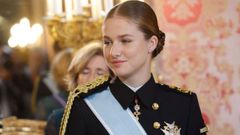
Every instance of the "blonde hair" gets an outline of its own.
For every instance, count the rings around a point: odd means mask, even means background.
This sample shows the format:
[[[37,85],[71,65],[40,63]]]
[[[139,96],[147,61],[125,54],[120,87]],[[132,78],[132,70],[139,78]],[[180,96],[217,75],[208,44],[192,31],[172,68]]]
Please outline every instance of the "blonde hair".
[[[56,54],[56,56],[55,56],[51,65],[51,69],[50,69],[54,79],[55,80],[57,85],[60,89],[64,89],[65,90],[67,89],[67,85],[64,79],[65,79],[65,78],[67,74],[68,68],[70,64],[71,60],[73,56],[73,49],[68,48],[68,49],[63,50]]]
[[[99,41],[92,41],[84,46],[78,50],[76,51],[68,69],[67,80],[66,78],[68,85],[68,90],[72,90],[77,87],[78,84],[77,81],[79,73],[82,71],[90,60],[94,56],[98,55],[103,56],[103,50],[102,43]]]

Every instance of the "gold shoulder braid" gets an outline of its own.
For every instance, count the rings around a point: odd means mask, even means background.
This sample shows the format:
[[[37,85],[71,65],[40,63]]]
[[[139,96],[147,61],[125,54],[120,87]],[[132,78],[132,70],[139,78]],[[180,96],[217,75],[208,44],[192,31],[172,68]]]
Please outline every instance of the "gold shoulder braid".
[[[191,95],[193,93],[191,91],[177,87],[172,85],[173,86],[169,86],[169,87],[177,90],[183,93],[187,93]]]
[[[166,85],[170,88],[175,89],[182,93],[186,93],[190,95],[192,94],[192,92],[188,90],[180,88],[176,86],[172,85]],[[162,84],[160,85],[164,85],[166,84]]]
[[[77,96],[81,93],[88,93],[88,91],[102,84],[108,80],[109,79],[109,75],[107,74],[96,78],[95,80],[94,78],[94,81],[89,82],[84,85],[80,85],[74,90],[75,96]]]
[[[76,96],[77,97],[79,94],[84,93],[88,93],[88,91],[102,84],[108,80],[109,79],[109,75],[107,74],[99,77],[98,77],[92,81],[87,83],[86,84],[77,86],[77,88],[76,88],[72,91],[70,91],[68,98],[68,99],[64,112],[61,123],[61,125],[59,133],[60,135],[64,135],[65,134],[68,121],[73,102]]]

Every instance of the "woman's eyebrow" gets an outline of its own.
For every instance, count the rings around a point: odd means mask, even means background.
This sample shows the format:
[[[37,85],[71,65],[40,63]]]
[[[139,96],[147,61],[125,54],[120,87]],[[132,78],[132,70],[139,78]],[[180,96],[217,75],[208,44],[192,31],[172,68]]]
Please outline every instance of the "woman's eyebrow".
[[[120,38],[129,37],[133,37],[133,35],[129,34],[124,34],[119,36]]]

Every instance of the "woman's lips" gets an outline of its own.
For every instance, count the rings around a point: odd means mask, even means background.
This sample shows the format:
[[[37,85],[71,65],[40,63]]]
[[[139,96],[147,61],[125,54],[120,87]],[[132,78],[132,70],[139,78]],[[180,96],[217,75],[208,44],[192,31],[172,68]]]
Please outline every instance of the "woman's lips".
[[[111,61],[112,65],[116,67],[118,67],[126,61],[120,60],[113,60],[115,61]]]

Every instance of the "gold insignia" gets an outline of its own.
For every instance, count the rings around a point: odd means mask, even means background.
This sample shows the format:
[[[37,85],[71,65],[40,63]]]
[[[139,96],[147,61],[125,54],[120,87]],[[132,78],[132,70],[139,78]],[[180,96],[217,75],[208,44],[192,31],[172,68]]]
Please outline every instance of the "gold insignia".
[[[187,93],[191,95],[193,93],[191,91],[184,89],[178,87],[173,85],[169,85],[170,88],[175,89],[183,93]]]
[[[90,90],[102,84],[108,80],[109,79],[109,75],[108,74],[106,75],[100,76],[95,79],[92,81],[83,85],[80,85],[75,89],[74,90],[69,92],[68,100],[66,105],[62,119],[60,128],[60,132],[59,135],[63,135],[65,134],[68,121],[73,102],[76,96],[77,97],[79,94],[84,93],[88,93],[89,91]]]
[[[74,92],[76,96],[82,93],[88,93],[88,91],[102,84],[108,80],[109,76],[108,74],[101,76],[96,78],[96,79],[93,80],[95,81],[91,81],[83,85],[79,85],[74,91]]]
[[[159,122],[155,122],[154,121],[153,126],[155,129],[159,129],[160,127],[160,123]]]
[[[175,126],[175,121],[171,124],[170,124],[166,122],[163,122],[167,125],[163,127],[165,128],[164,129],[160,129],[164,132],[165,135],[180,135],[181,128],[177,128],[179,127],[176,125]]]
[[[152,106],[153,110],[158,110],[159,108],[159,104],[157,103],[153,103]]]
[[[207,130],[209,130],[207,126],[205,127],[204,127],[200,129],[200,133],[204,133],[209,131]]]

